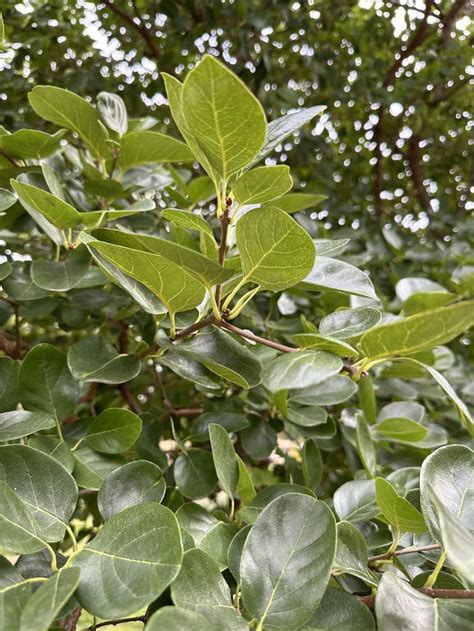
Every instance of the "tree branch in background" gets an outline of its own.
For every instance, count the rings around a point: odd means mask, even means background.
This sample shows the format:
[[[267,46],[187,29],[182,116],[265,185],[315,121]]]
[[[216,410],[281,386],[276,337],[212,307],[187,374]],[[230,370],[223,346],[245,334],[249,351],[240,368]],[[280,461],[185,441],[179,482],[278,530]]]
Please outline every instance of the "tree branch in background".
[[[103,0],[104,4],[119,17],[143,39],[146,45],[149,55],[154,58],[158,63],[159,59],[159,52],[154,41],[152,31],[147,28],[139,12],[135,2],[132,2],[136,20],[133,17],[111,0]]]
[[[424,180],[422,172],[422,157],[420,149],[420,143],[423,139],[418,135],[414,133],[409,142],[406,155],[411,171],[411,177],[414,187],[416,196],[423,210],[432,210],[432,205],[431,198],[424,184]]]

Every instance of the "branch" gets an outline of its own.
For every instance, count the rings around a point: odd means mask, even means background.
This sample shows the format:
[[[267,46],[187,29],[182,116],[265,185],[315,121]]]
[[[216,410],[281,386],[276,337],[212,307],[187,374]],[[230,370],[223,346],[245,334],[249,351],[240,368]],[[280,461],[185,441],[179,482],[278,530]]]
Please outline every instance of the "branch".
[[[440,546],[437,544],[431,544],[417,547],[415,546],[409,547],[396,551],[392,553],[386,553],[374,556],[369,558],[369,564],[372,562],[391,558],[394,556],[399,556],[407,554],[410,554],[440,549]]]
[[[98,623],[92,625],[87,628],[86,631],[96,631],[96,629],[107,626],[113,626],[130,622],[142,622],[144,625],[147,620],[147,616],[145,615],[139,616],[105,621]]]
[[[418,135],[414,133],[409,142],[406,155],[411,171],[411,176],[415,190],[416,196],[423,210],[432,210],[432,204],[430,196],[424,184],[424,179],[422,173],[422,158],[419,145],[422,138]]]
[[[416,588],[419,592],[432,598],[453,599],[474,599],[474,590],[448,589],[436,589],[421,587],[420,588]],[[376,595],[369,595],[367,596],[358,596],[359,601],[367,606],[368,608],[373,609],[375,605]]]
[[[221,226],[221,231],[219,248],[218,253],[218,259],[219,265],[223,266],[224,264],[227,247],[228,233],[228,228],[231,222],[230,213],[230,208],[232,203],[232,199],[226,198],[226,206],[220,218]],[[218,308],[220,307],[221,295],[221,285],[216,285],[215,297]]]
[[[174,339],[178,339],[186,337],[199,330],[217,322],[217,319],[213,316],[211,316],[190,326],[183,329],[177,332]]]
[[[103,0],[104,4],[140,35],[147,45],[149,54],[158,61],[159,59],[159,53],[150,31],[145,25],[134,2],[132,2],[134,10],[138,23],[125,11],[110,0]]]
[[[142,409],[138,402],[130,390],[128,384],[124,383],[117,386],[117,387],[123,398],[129,407],[135,414],[139,415],[142,413]]]
[[[160,418],[164,419],[176,416],[176,417],[185,416],[198,416],[204,412],[204,408],[175,408],[171,407],[161,414]]]

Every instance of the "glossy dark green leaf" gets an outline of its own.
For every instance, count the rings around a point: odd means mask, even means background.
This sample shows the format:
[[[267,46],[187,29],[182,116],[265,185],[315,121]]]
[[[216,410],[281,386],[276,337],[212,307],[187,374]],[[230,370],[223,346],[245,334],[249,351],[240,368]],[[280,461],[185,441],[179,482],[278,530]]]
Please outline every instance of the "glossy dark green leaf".
[[[346,262],[331,258],[327,256],[321,256],[318,252],[318,256],[313,267],[306,277],[301,281],[301,286],[308,290],[325,291],[330,290],[342,293],[360,296],[373,299],[377,299],[374,287],[368,275],[364,272]]]
[[[37,590],[28,600],[21,614],[20,625],[21,631],[47,631],[58,616],[61,610],[73,593],[78,585],[80,573],[79,569],[70,567],[61,569],[40,586]]]
[[[79,551],[70,562],[71,566],[80,568],[81,574],[77,596],[80,602],[90,613],[105,618],[116,618],[125,616],[145,606],[160,595],[177,576],[182,563],[183,551],[179,526],[175,516],[169,509],[154,502],[148,502],[127,508],[110,518],[91,542]]]
[[[232,606],[230,590],[217,565],[213,559],[200,550],[195,549],[185,552],[183,559],[183,564],[177,579],[172,583],[171,592],[173,601],[176,605],[203,614],[209,622],[205,628],[210,630],[225,629],[231,631],[243,631],[248,628],[243,619]]]
[[[193,442],[205,442],[209,440],[209,424],[215,424],[220,425],[229,432],[236,432],[249,426],[249,422],[245,415],[231,412],[209,412],[200,415],[194,419],[191,428],[191,438]]]
[[[390,572],[385,572],[377,594],[375,607],[377,622],[377,628],[381,631],[411,631],[416,628],[423,629],[437,629],[437,631],[469,631],[472,626],[472,617],[473,609],[471,601],[467,600],[445,599],[432,599],[413,588],[403,579]]]
[[[112,454],[120,453],[129,449],[133,446],[141,433],[142,423],[141,419],[135,414],[129,410],[117,408],[108,408],[95,417],[88,430],[87,435],[87,440],[92,447],[96,450],[103,453]]]
[[[352,480],[339,487],[334,494],[334,508],[339,518],[352,522],[365,521],[372,519],[380,512],[375,499],[375,484],[373,480]]]
[[[240,566],[243,549],[246,539],[251,529],[251,525],[247,525],[240,529],[233,538],[229,546],[227,555],[228,567],[237,582],[240,582]]]
[[[303,390],[294,390],[290,391],[290,396],[292,401],[298,404],[305,405],[325,406],[337,404],[345,401],[353,396],[357,391],[357,384],[349,378],[343,375],[335,375],[317,385]]]
[[[174,474],[177,486],[184,496],[194,499],[205,497],[213,490],[217,483],[217,478],[212,455],[210,452],[199,449],[190,449],[180,455],[176,460],[174,466]]]
[[[72,473],[74,466],[74,457],[66,442],[54,436],[51,436],[42,434],[31,436],[28,440],[28,445],[51,456],[57,460],[66,468],[69,473]]]
[[[115,470],[125,464],[125,459],[118,455],[101,454],[93,449],[86,443],[82,443],[80,447],[74,452],[74,459],[75,461],[73,473],[78,485],[81,487],[88,489],[98,490],[106,478]]]
[[[78,495],[77,485],[70,473],[56,460],[45,453],[24,445],[0,446],[0,480],[4,481],[14,491],[30,513],[37,526],[37,531],[43,539],[49,542],[61,541],[64,536],[66,526],[76,506]]]
[[[67,363],[67,357],[66,353],[49,344],[38,344],[29,351],[22,363],[19,376],[20,396],[23,407],[28,410],[36,412],[43,412],[61,421],[68,417],[73,413],[79,397],[78,384],[71,373]]]
[[[68,355],[68,364],[75,377],[82,381],[115,384],[130,381],[138,375],[141,368],[140,359],[134,355],[121,354],[100,336],[90,336],[71,346]]]
[[[162,502],[166,489],[166,485],[159,467],[154,463],[143,460],[138,460],[126,464],[112,472],[105,480],[100,488],[97,499],[98,508],[105,520],[128,507],[146,502]]]
[[[258,620],[262,628],[285,629],[298,629],[316,609],[327,587],[334,558],[336,543],[336,529],[334,519],[327,505],[303,494],[288,493],[272,501],[261,513],[252,527],[244,545],[240,569],[243,604],[252,616]]]
[[[375,448],[374,445],[369,428],[365,419],[361,414],[356,414],[356,440],[358,453],[363,465],[370,477],[374,477],[376,473],[376,469],[377,465]]]
[[[83,246],[69,254],[65,260],[61,261],[56,261],[40,259],[33,261],[31,268],[31,275],[34,282],[39,287],[48,291],[59,292],[64,292],[69,290],[78,285],[89,269],[90,265],[90,256],[85,247]]]
[[[32,593],[33,582],[26,582],[20,572],[4,557],[0,557],[0,623],[4,629],[15,631],[19,631],[19,624],[21,612]],[[39,585],[45,579],[39,578],[36,585]]]
[[[337,524],[337,543],[336,554],[334,562],[334,568],[337,573],[346,573],[359,578],[370,585],[377,586],[378,580],[377,575],[368,568],[368,557],[367,544],[363,536],[356,527],[346,521],[342,521]]]
[[[315,612],[306,622],[302,628],[311,631],[375,631],[375,622],[373,616],[368,608],[360,602],[357,596],[347,593],[339,589],[328,588],[323,598]]]
[[[47,543],[42,539],[38,524],[29,510],[14,491],[4,482],[0,479],[0,545],[3,550],[15,554],[27,554],[36,552],[48,546]]]
[[[266,388],[272,392],[289,389],[299,389],[312,387],[339,373],[342,367],[342,360],[334,355],[320,351],[303,351],[295,353],[286,353],[279,356],[268,364],[265,368],[263,382]]]
[[[15,440],[42,430],[51,428],[55,426],[55,419],[48,415],[40,412],[32,412],[19,410],[17,411],[5,412],[0,414],[0,441],[4,441]]]
[[[215,560],[218,566],[220,571],[226,570],[228,563],[228,550],[231,543],[239,528],[235,524],[218,521],[218,523],[203,536],[198,546],[202,550]]]
[[[220,425],[212,423],[209,426],[209,434],[215,470],[218,478],[219,485],[231,499],[234,497],[238,481],[238,465],[236,459],[236,455],[233,444],[226,429]]]

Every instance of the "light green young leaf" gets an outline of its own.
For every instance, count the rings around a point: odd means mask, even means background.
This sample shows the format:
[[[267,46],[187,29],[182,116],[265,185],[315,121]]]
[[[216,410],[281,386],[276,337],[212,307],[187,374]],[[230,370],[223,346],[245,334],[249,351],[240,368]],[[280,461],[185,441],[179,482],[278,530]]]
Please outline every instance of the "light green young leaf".
[[[100,121],[99,113],[93,106],[80,96],[61,88],[50,86],[35,86],[28,96],[31,107],[41,117],[59,126],[64,127],[77,133],[84,141],[95,158],[102,159],[108,157],[110,150],[107,143],[108,137],[107,131]]]
[[[306,277],[301,281],[301,287],[308,290],[324,291],[330,290],[345,294],[356,295],[377,300],[377,296],[373,285],[369,277],[366,273],[351,265],[345,262],[325,256],[318,255],[313,267]]]
[[[272,121],[268,125],[264,146],[263,146],[253,163],[259,161],[274,150],[276,146],[304,125],[323,112],[327,106],[313,106],[313,107],[301,109],[287,114]]]
[[[366,332],[362,337],[359,344],[361,350],[368,359],[367,364],[371,365],[375,362],[394,356],[409,355],[450,341],[474,324],[474,301],[464,301],[445,307],[424,312],[408,318],[383,325]]]
[[[341,357],[357,357],[358,351],[346,342],[335,337],[329,336],[325,336],[315,333],[301,333],[292,336],[292,340],[300,347],[304,349],[312,349],[330,352]]]
[[[121,156],[118,162],[118,166],[124,171],[132,167],[136,167],[144,164],[148,164],[170,162],[192,162],[194,157],[190,149],[182,142],[169,136],[157,132],[147,131],[137,131],[125,135],[121,141]]]
[[[389,482],[383,478],[378,477],[375,481],[375,490],[377,503],[385,519],[400,532],[410,532],[421,533],[426,532],[426,525],[422,515],[409,501],[400,496]]]
[[[88,336],[70,347],[67,360],[72,373],[79,381],[116,384],[130,381],[139,374],[141,367],[140,359],[133,355],[119,354],[117,350],[105,341],[104,337],[96,336]]]
[[[358,336],[364,332],[378,324],[382,315],[379,310],[371,307],[361,307],[354,309],[346,309],[334,312],[324,317],[321,321],[319,327],[320,333],[325,336],[332,336],[343,340]]]
[[[79,587],[77,591],[78,600],[91,614],[105,618],[117,618],[126,616],[144,607],[157,598],[176,577],[181,567],[183,552],[180,530],[176,517],[169,509],[155,502],[148,502],[127,508],[110,518],[101,528],[95,538],[77,553],[70,561],[71,566],[80,568],[81,572]]]
[[[36,220],[36,213],[40,213],[43,216],[54,226],[60,229],[67,229],[76,227],[81,221],[81,214],[71,205],[48,192],[32,185],[16,181],[12,179],[10,182],[20,201],[27,212]],[[33,212],[30,212],[32,208]]]
[[[1,138],[1,144],[4,150],[12,157],[22,159],[34,159],[39,160],[48,157],[54,153],[59,149],[61,141],[65,134],[65,130],[61,130],[52,135],[46,133],[41,131],[28,129],[23,129],[10,134],[6,135]]]
[[[166,489],[166,483],[162,475],[161,469],[154,463],[144,460],[136,460],[126,464],[109,474],[101,486],[97,498],[97,505],[102,516],[106,520],[128,507],[148,502],[162,502]]]
[[[239,474],[234,447],[226,429],[220,425],[213,423],[209,424],[209,433],[213,460],[219,483],[221,487],[232,500],[234,497],[238,481]]]
[[[412,420],[405,418],[388,418],[379,422],[375,425],[374,430],[381,440],[387,440],[391,442],[404,443],[416,443],[423,440],[429,432],[428,428]]]
[[[339,373],[342,367],[342,360],[334,355],[320,351],[303,351],[292,353],[285,353],[273,360],[265,367],[263,379],[264,386],[272,392],[289,389],[300,389],[314,386]]]
[[[90,254],[84,246],[81,246],[74,250],[62,261],[57,261],[41,259],[37,259],[32,262],[31,271],[31,275],[34,282],[39,287],[48,291],[59,292],[66,292],[78,285],[90,268],[91,260]]]
[[[270,166],[258,167],[246,172],[234,181],[232,186],[232,190],[239,204],[250,204],[267,202],[283,196],[292,187],[293,183],[289,168],[284,165],[278,165],[276,166]]]
[[[141,433],[142,423],[141,419],[135,414],[129,410],[118,408],[108,408],[95,417],[88,430],[87,435],[87,440],[94,449],[102,453],[114,454],[126,451],[133,446]]]
[[[309,496],[295,493],[287,493],[273,501],[264,509],[255,522],[245,542],[242,555],[240,570],[243,605],[252,617],[258,620],[261,628],[289,630],[299,628],[316,609],[324,594],[329,580],[336,547],[336,531],[335,522],[330,510],[325,504]]]
[[[245,464],[240,457],[241,456],[236,456],[238,467],[238,481],[237,485],[236,492],[241,501],[247,504],[251,502],[256,495],[256,491],[248,470]]]
[[[266,131],[266,121],[264,111],[259,102],[236,75],[214,57],[206,55],[187,76],[182,87],[181,107],[186,127],[192,130],[192,135],[200,150],[212,167],[225,181],[250,163],[256,156],[264,144]]]
[[[29,599],[21,613],[20,626],[20,631],[47,631],[58,616],[62,609],[74,592],[78,585],[80,572],[78,568],[63,568],[43,583]]]
[[[66,526],[76,506],[78,495],[77,484],[69,472],[54,458],[41,451],[22,445],[0,446],[0,480],[4,481],[12,489],[28,511],[37,525],[35,532],[48,542],[55,542],[63,539]]]
[[[280,291],[296,284],[308,274],[312,267],[316,254],[314,245],[308,233],[283,211],[274,208],[264,211],[257,209],[253,210],[247,213],[238,221],[236,231],[236,238],[241,257],[243,278],[241,284],[254,281],[264,289],[275,291]]]
[[[45,429],[49,429],[55,426],[55,419],[48,415],[40,412],[32,412],[21,410],[13,410],[15,411],[5,412],[0,414],[0,441],[6,441],[15,440]]]
[[[378,631],[411,631],[415,629],[445,631],[470,631],[472,627],[472,601],[464,600],[432,598],[421,593],[412,587],[404,580],[391,572],[384,572],[377,594],[375,605]]]
[[[261,206],[261,210],[266,210],[274,207],[284,211],[289,214],[292,214],[297,212],[315,207],[328,197],[325,195],[302,193],[289,193],[274,201]]]
[[[181,227],[196,230],[208,236],[214,240],[213,232],[208,222],[201,217],[191,212],[184,210],[169,208],[161,211],[161,216],[175,224]]]

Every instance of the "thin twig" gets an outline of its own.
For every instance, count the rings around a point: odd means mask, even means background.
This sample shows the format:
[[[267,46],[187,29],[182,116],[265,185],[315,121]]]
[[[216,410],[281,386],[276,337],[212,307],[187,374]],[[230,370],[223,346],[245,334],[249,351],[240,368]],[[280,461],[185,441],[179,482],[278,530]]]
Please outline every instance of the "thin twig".
[[[257,335],[248,330],[242,329],[234,325],[222,320],[223,321],[216,321],[215,324],[244,338],[249,340],[272,348],[281,352],[297,352],[301,349],[281,344]]]
[[[160,416],[161,419],[164,419],[172,417],[189,416],[198,416],[204,412],[204,409],[199,407],[195,408],[177,408],[171,407],[164,411]]]
[[[158,62],[159,58],[159,53],[154,41],[152,35],[143,22],[140,15],[137,16],[138,22],[137,22],[125,11],[119,7],[116,3],[109,0],[103,0],[104,4],[124,21],[142,37],[148,47],[148,51]],[[136,8],[134,4],[134,11]]]
[[[420,587],[415,589],[419,592],[432,598],[451,599],[474,599],[474,590],[450,589],[436,589]],[[365,596],[358,596],[359,601],[364,604],[370,609],[374,609],[376,597],[376,595],[369,595]]]
[[[178,339],[186,337],[199,330],[217,322],[217,319],[213,316],[209,317],[181,330],[177,332],[174,339]]]
[[[369,560],[369,564],[372,562],[391,558],[394,556],[399,556],[408,554],[419,553],[432,550],[437,550],[441,547],[437,544],[430,544],[423,546],[415,546],[404,548],[400,550],[397,550],[393,553],[386,553],[370,557]]]
[[[104,621],[99,623],[94,624],[88,627],[86,631],[96,631],[96,629],[107,626],[114,626],[119,624],[123,624],[129,622],[142,622],[144,625],[147,620],[146,614],[141,616],[132,617],[128,618],[124,618],[113,620]]]

